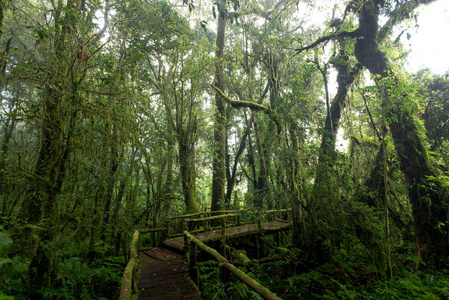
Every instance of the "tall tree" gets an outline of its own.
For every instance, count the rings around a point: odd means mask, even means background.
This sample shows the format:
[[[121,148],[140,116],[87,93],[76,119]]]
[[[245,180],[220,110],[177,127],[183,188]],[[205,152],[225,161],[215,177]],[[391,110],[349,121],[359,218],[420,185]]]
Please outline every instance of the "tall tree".
[[[429,264],[439,264],[440,257],[446,257],[449,251],[447,235],[447,229],[441,228],[439,224],[445,224],[448,218],[447,197],[447,192],[438,178],[438,173],[432,165],[430,157],[421,137],[420,129],[413,111],[413,94],[402,79],[399,73],[392,67],[385,52],[381,50],[380,44],[391,34],[393,26],[410,17],[414,9],[421,5],[433,1],[406,1],[394,4],[389,2],[378,0],[371,0],[367,1],[352,1],[345,10],[345,16],[352,11],[357,15],[359,24],[357,29],[353,31],[341,31],[321,38],[310,45],[299,50],[300,52],[312,48],[325,41],[338,38],[352,38],[356,40],[354,54],[360,64],[370,71],[376,81],[379,88],[379,92],[383,99],[383,107],[394,142],[397,155],[403,173],[407,182],[409,198],[413,211],[416,247],[416,255]],[[380,27],[379,17],[385,12],[388,18],[384,26]],[[417,268],[423,266],[417,263]]]
[[[226,139],[226,104],[217,92],[215,99],[214,126],[213,166],[212,167],[212,192],[211,211],[219,210],[223,207],[225,198],[226,163],[225,159]],[[227,9],[227,4],[226,0],[221,0],[216,2],[218,11],[218,21],[216,43],[216,50],[215,55],[216,59],[215,68],[215,75],[214,86],[224,92],[224,70],[223,66],[225,62],[224,58],[225,38],[226,24],[228,16]]]

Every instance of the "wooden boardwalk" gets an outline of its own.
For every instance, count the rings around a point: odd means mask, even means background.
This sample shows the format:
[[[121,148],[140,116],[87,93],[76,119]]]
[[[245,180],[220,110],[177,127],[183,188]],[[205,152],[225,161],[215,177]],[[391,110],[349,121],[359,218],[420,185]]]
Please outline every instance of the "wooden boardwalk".
[[[161,299],[167,300],[174,299],[201,299],[199,292],[189,277],[186,268],[186,262],[184,256],[164,248],[153,248],[149,251],[143,251],[139,253],[140,269],[140,277],[138,285],[139,293],[139,299],[150,299],[154,300]]]
[[[230,228],[226,229],[226,235],[228,236],[237,237],[254,234],[258,232],[258,224],[251,224],[238,227]],[[278,221],[274,221],[272,222],[266,222],[262,223],[262,227],[266,232],[287,230],[291,227],[290,223]],[[193,235],[196,237],[196,238],[205,243],[209,241],[219,240],[221,237],[221,231],[219,228],[218,230],[210,231]],[[173,249],[177,250],[181,250],[184,246],[184,236],[176,238],[163,241],[165,245]]]
[[[195,285],[189,277],[185,257],[181,254],[172,251],[162,247],[158,247],[147,251],[141,251],[139,254],[139,280],[138,284],[139,296],[140,300],[150,299],[154,300],[201,299],[200,294]],[[226,229],[227,238],[244,236],[258,233],[258,228],[257,224],[252,224]],[[290,223],[279,221],[261,223],[263,228],[266,233],[288,230],[291,226]],[[205,243],[216,240],[221,239],[221,230],[216,230],[202,233],[195,234],[196,238]],[[184,245],[184,236],[163,241],[166,246],[180,252]]]

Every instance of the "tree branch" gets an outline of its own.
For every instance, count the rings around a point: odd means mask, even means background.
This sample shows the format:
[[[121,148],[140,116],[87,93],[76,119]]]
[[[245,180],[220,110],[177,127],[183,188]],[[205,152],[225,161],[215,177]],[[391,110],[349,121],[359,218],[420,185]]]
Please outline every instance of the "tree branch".
[[[359,33],[357,29],[353,31],[349,32],[348,31],[344,31],[339,33],[334,33],[330,35],[324,36],[320,38],[308,46],[298,49],[296,49],[296,54],[299,54],[303,52],[314,48],[322,43],[332,40],[340,38],[352,38],[357,37]]]
[[[420,5],[426,5],[437,0],[411,0],[413,1],[408,1],[396,7],[392,13],[391,11],[390,17],[384,26],[380,29],[378,34],[377,41],[379,42],[386,38],[391,32],[393,27],[399,23],[411,17],[411,13]]]
[[[234,108],[238,109],[241,108],[248,108],[254,111],[261,111],[268,115],[273,121],[276,124],[278,131],[279,134],[282,128],[279,118],[275,111],[271,111],[271,107],[267,107],[260,104],[254,102],[244,101],[235,100],[225,95],[220,89],[216,87],[211,85],[212,89],[216,91],[224,100]]]

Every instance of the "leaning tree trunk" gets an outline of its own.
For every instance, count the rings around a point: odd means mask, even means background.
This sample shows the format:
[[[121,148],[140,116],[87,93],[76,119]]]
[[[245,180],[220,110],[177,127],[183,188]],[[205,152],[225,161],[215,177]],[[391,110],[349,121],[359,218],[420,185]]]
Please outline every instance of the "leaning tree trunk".
[[[431,166],[428,153],[423,143],[417,123],[409,109],[404,104],[409,96],[405,90],[400,90],[401,83],[398,77],[390,67],[386,55],[379,49],[378,40],[378,18],[380,9],[378,1],[366,1],[359,11],[359,21],[358,38],[356,43],[355,52],[358,61],[362,64],[374,75],[383,96],[383,105],[390,128],[401,169],[404,174],[407,183],[409,198],[413,211],[416,247],[416,254],[426,263],[438,263],[440,259],[448,256],[449,250],[447,231],[441,224],[446,224],[448,211],[447,204],[447,193],[436,178],[438,174]]]

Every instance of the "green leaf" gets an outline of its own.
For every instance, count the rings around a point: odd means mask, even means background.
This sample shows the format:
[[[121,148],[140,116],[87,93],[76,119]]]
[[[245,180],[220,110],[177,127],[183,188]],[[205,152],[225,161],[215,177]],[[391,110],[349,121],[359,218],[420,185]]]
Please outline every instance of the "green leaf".
[[[4,265],[9,265],[13,264],[13,261],[9,258],[5,258],[7,259],[1,259],[0,262],[0,267],[2,267]]]
[[[2,232],[0,232],[0,249],[12,243],[13,242],[12,239],[10,239],[8,235]]]
[[[6,295],[1,292],[0,293],[0,300],[14,300],[14,296],[8,296]]]

